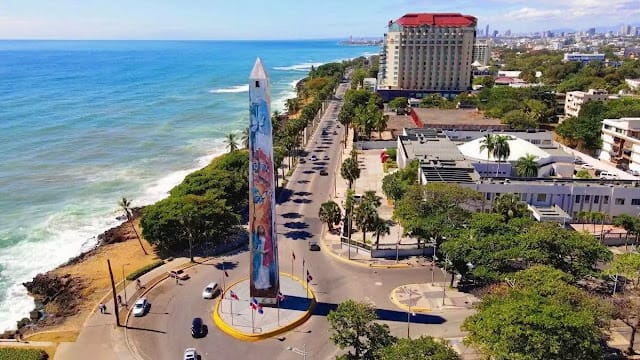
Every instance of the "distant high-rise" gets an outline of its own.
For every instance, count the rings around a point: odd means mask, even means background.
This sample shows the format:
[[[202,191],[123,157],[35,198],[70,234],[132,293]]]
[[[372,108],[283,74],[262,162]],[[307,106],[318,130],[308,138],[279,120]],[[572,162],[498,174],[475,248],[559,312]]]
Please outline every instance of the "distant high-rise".
[[[491,39],[476,39],[473,49],[473,62],[485,66],[488,64],[491,57],[492,41]]]
[[[596,33],[596,29],[594,28],[589,28],[586,32],[587,35],[590,36],[594,36]]]
[[[490,36],[489,28],[489,24],[487,24],[485,28],[485,36],[488,37]]]
[[[498,30],[494,30],[492,36],[493,38],[494,36],[494,38],[498,36],[499,32]]]
[[[471,84],[472,56],[476,29],[477,19],[473,16],[456,13],[410,13],[388,23],[388,31],[384,36],[384,41],[380,61],[380,71],[378,77],[378,90],[401,90],[405,89],[418,90],[422,92],[438,92],[451,94],[468,90]]]
[[[504,36],[506,37],[510,37],[512,34],[511,30],[509,29],[505,31]]]

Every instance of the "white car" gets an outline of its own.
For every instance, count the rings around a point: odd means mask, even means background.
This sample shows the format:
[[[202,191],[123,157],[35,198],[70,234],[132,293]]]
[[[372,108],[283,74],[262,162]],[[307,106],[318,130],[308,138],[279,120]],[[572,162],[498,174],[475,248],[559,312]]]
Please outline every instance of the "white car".
[[[618,178],[618,176],[617,174],[604,171],[602,172],[601,172],[599,177],[600,179],[613,180]]]
[[[148,298],[139,298],[135,303],[133,309],[133,315],[137,317],[144,316],[149,308],[150,304],[147,299]]]
[[[194,348],[187,348],[184,353],[184,355],[183,360],[194,360],[198,359],[198,355],[196,349]]]
[[[317,161],[318,159],[316,155],[312,155],[310,158],[311,161]]]
[[[212,299],[217,292],[218,292],[219,288],[218,284],[216,282],[212,282],[207,285],[204,289],[202,293],[203,300],[204,299]]]
[[[580,166],[582,169],[594,169],[594,166],[589,164],[584,164]]]

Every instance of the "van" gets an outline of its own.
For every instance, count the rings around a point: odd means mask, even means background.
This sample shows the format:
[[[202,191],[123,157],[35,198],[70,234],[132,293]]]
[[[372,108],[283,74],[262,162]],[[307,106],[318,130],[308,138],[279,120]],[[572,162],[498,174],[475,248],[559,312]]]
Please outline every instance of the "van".
[[[600,171],[599,178],[601,179],[605,179],[610,180],[619,178],[618,177],[618,175],[607,171],[602,171],[601,173]]]

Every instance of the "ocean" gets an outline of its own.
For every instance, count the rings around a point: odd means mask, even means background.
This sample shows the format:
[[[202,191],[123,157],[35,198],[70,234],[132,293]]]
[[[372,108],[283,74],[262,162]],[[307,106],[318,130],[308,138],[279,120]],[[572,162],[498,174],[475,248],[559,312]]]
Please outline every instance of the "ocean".
[[[261,57],[271,78],[272,110],[283,110],[285,100],[295,95],[294,83],[306,76],[311,66],[376,53],[377,47],[339,46],[337,40],[321,41],[0,41],[0,264],[0,331],[15,328],[16,321],[28,315],[35,305],[21,284],[39,273],[50,270],[81,252],[94,246],[98,234],[118,224],[118,200],[124,196],[131,200],[134,207],[159,201],[189,173],[204,166],[215,156],[225,151],[223,141],[225,135],[232,132],[239,133],[248,125],[248,75],[257,56]]]

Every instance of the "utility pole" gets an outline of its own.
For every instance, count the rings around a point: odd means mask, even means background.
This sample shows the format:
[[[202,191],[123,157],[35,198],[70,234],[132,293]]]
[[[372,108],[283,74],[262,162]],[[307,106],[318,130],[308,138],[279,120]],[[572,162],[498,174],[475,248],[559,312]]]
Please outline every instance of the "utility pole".
[[[111,266],[110,261],[108,258],[107,261],[109,272],[111,282],[113,299],[114,307],[114,312],[116,319],[116,323],[118,327],[122,326],[120,323],[118,306],[117,303],[117,297],[115,284],[112,270]]]

